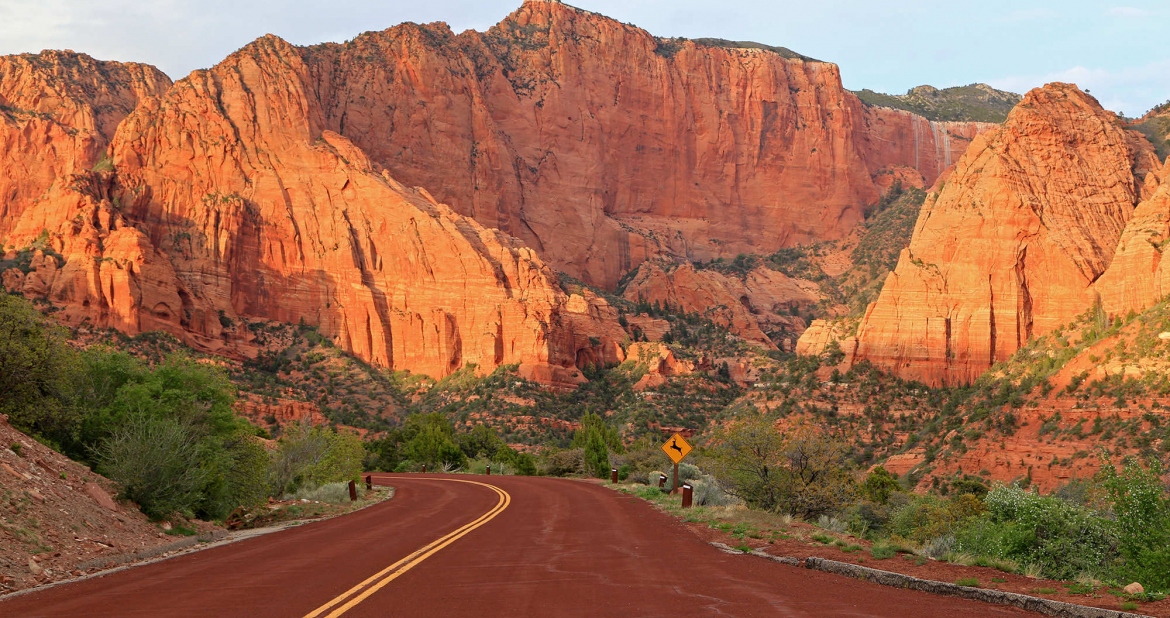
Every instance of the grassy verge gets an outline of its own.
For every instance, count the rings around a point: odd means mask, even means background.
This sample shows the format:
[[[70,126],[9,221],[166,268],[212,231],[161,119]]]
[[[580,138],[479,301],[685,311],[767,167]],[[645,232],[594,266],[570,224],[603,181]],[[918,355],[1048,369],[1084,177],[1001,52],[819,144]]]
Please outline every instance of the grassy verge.
[[[385,487],[376,487],[372,490],[360,489],[358,501],[350,502],[347,497],[343,502],[330,502],[308,499],[274,501],[254,508],[237,510],[224,524],[230,529],[235,530],[262,528],[293,521],[324,519],[350,513],[390,498],[393,494],[393,488]]]
[[[1038,596],[1055,600],[1115,610],[1138,611],[1148,615],[1170,617],[1170,601],[1159,594],[1127,594],[1119,587],[1092,580],[1062,581],[1043,579],[1038,573],[1016,568],[1012,565],[956,553],[937,560],[916,553],[916,548],[888,540],[873,542],[850,535],[831,518],[823,518],[816,524],[801,521],[785,515],[749,509],[743,505],[682,508],[680,496],[667,494],[656,488],[638,484],[607,485],[614,490],[643,499],[665,513],[687,524],[702,538],[708,541],[718,541],[744,552],[759,550],[772,554],[802,558],[814,556],[866,566],[932,580]]]

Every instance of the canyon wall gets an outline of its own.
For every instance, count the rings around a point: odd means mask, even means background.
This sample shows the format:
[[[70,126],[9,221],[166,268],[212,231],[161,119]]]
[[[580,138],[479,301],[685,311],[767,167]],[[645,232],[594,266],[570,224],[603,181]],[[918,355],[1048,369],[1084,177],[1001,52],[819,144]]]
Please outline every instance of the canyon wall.
[[[487,32],[452,33],[444,24],[406,24],[337,44],[297,47],[271,35],[257,40],[217,65],[174,83],[151,66],[97,61],[68,51],[0,58],[0,259],[4,288],[50,302],[64,321],[130,333],[160,329],[204,350],[238,356],[256,354],[246,320],[259,319],[314,324],[345,349],[375,364],[441,376],[472,362],[484,370],[513,362],[541,381],[569,384],[581,381],[579,366],[620,361],[623,332],[606,301],[590,294],[567,296],[548,266],[611,289],[625,273],[647,259],[702,260],[844,236],[894,177],[929,184],[985,125],[929,122],[911,114],[866,106],[842,87],[836,65],[757,49],[727,48],[651,36],[643,30],[556,2],[531,0]],[[784,282],[714,280],[711,272],[695,278],[696,289],[666,280],[647,281],[643,290],[689,307],[707,290],[728,299],[720,319],[744,336],[771,346],[765,330],[802,328],[781,310],[796,292]]]
[[[837,65],[783,56],[766,50],[713,47],[684,40],[659,39],[640,29],[556,2],[532,0],[487,32],[452,33],[445,24],[408,24],[360,36],[347,44],[329,44],[299,49],[311,77],[307,89],[322,110],[313,129],[330,129],[350,139],[404,183],[425,187],[463,214],[522,239],[554,267],[589,283],[612,288],[623,274],[654,255],[696,261],[746,252],[769,253],[781,247],[844,236],[861,218],[861,210],[884,190],[872,178],[880,172],[908,167],[928,185],[959,155],[973,135],[992,126],[975,123],[932,123],[906,112],[866,107],[842,86]]]
[[[622,331],[600,301],[572,303],[535,252],[507,236],[451,211],[424,191],[401,185],[340,134],[314,130],[314,100],[302,88],[309,72],[292,45],[270,36],[243,49],[209,71],[197,71],[161,96],[144,99],[120,124],[110,146],[112,171],[90,171],[67,176],[16,218],[9,245],[41,244],[26,274],[15,267],[5,272],[5,285],[58,306],[63,320],[135,332],[165,330],[206,351],[246,355],[249,334],[241,317],[314,324],[346,350],[374,364],[442,377],[469,363],[486,370],[505,364],[524,364],[549,383],[579,383],[578,359],[620,362]]]
[[[90,170],[99,162],[119,122],[134,109],[142,98],[164,93],[172,83],[167,76],[150,65],[98,61],[86,55],[65,51],[46,51],[39,54],[0,56],[0,215],[0,245],[3,241],[25,209],[44,196],[56,183],[66,182],[70,175]]]
[[[903,376],[934,384],[968,382],[1010,355],[1031,338],[1052,330],[1093,306],[1097,293],[1093,285],[1109,269],[1115,251],[1143,193],[1146,176],[1159,165],[1148,142],[1135,132],[1126,130],[1114,113],[1103,110],[1096,100],[1069,84],[1051,84],[1028,93],[1003,126],[976,138],[950,176],[933,188],[922,210],[909,247],[903,252],[896,270],[887,279],[877,302],[870,306],[858,330],[856,355]]]

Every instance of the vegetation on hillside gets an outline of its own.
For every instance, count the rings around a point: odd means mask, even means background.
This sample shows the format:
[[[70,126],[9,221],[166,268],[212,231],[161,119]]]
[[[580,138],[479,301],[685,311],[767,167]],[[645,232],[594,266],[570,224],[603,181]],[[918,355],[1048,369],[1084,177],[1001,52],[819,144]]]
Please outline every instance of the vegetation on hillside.
[[[773,46],[752,41],[734,41],[718,38],[696,38],[691,40],[698,44],[710,47],[717,47],[735,49],[756,49],[765,50],[774,53],[788,59],[797,59],[809,62],[821,62],[821,61],[811,57],[803,55],[785,47]]]
[[[1154,147],[1159,159],[1164,160],[1170,155],[1170,101],[1155,107],[1142,118],[1135,121],[1130,125],[1133,129],[1137,130],[1146,136]]]
[[[175,352],[151,365],[127,353],[97,345],[78,353],[67,342],[68,332],[53,324],[23,298],[0,293],[0,391],[0,412],[7,414],[12,425],[121,484],[123,496],[136,502],[146,514],[158,519],[176,515],[222,520],[237,508],[259,504],[269,495],[280,495],[291,486],[284,477],[274,476],[277,463],[260,440],[265,433],[232,412],[237,390],[221,367]],[[323,483],[357,477],[363,453],[358,438],[330,432],[325,447],[288,477],[289,481]],[[277,453],[285,452],[300,437],[291,436],[280,443]]]
[[[970,85],[938,89],[928,85],[919,86],[911,89],[904,95],[890,95],[866,89],[854,92],[866,105],[895,108],[912,112],[933,121],[973,121],[998,123],[1003,122],[1013,107],[1023,99],[1020,95],[995,89],[985,84],[970,84]]]

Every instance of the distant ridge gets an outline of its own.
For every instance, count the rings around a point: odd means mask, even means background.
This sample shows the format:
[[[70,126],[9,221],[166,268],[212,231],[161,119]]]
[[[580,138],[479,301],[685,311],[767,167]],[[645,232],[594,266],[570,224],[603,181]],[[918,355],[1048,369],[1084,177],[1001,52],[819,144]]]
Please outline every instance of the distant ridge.
[[[986,84],[978,83],[969,85],[940,89],[927,85],[912,88],[904,95],[890,95],[866,89],[854,92],[866,105],[887,107],[909,111],[935,121],[969,121],[1002,123],[1015,105],[1021,101],[1022,97],[1014,93],[998,90]]]

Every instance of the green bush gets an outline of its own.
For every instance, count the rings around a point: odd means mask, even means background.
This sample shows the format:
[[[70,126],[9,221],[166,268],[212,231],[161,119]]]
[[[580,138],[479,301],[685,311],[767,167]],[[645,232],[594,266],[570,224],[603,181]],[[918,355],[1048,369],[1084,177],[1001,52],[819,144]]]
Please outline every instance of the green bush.
[[[920,543],[952,534],[966,522],[985,510],[982,501],[968,494],[963,494],[947,499],[934,495],[915,496],[894,512],[889,521],[889,531],[893,535]]]
[[[584,471],[583,449],[568,449],[566,450],[557,450],[546,453],[543,459],[543,471],[545,475],[559,477],[570,476],[580,474]]]
[[[1101,475],[1110,496],[1116,520],[1118,547],[1124,562],[1118,572],[1124,579],[1141,582],[1148,592],[1164,592],[1170,589],[1170,506],[1162,480],[1162,465],[1156,460],[1152,460],[1144,467],[1133,459],[1126,461],[1119,472],[1111,463],[1103,467]]]
[[[199,465],[200,449],[199,439],[191,426],[174,419],[142,415],[134,417],[103,440],[97,450],[100,469],[104,474],[121,485],[123,496],[137,503],[145,514],[157,520],[177,512],[192,517],[195,506],[202,501],[209,474],[208,470]]]
[[[460,468],[467,465],[467,457],[457,443],[454,428],[448,420],[438,413],[412,415],[408,418],[403,431],[405,442],[402,447],[402,454],[407,458],[419,463],[428,465],[433,471],[445,466]]]
[[[1043,496],[1012,486],[998,486],[989,492],[985,499],[987,513],[972,521],[956,534],[956,549],[962,552],[1012,560],[1020,564],[1035,564],[1045,576],[1060,579],[1071,579],[1084,573],[1101,573],[1112,566],[1116,537],[1109,522],[1088,509],[1070,504],[1053,496]]]
[[[286,434],[280,439],[277,451],[273,456],[270,474],[272,491],[277,495],[294,493],[302,488],[318,487],[329,483],[359,480],[365,451],[359,438],[351,434],[338,432],[322,427],[310,427],[303,425],[294,425],[286,429]]]
[[[892,475],[883,467],[879,465],[874,468],[867,476],[860,488],[861,493],[866,499],[879,504],[886,504],[889,500],[890,494],[902,491],[896,477]]]
[[[726,491],[752,507],[778,511],[805,518],[810,518],[839,510],[853,500],[857,486],[846,466],[846,451],[843,445],[823,432],[809,427],[800,427],[786,434],[780,433],[767,418],[742,419],[713,436],[714,447],[709,450],[711,468]]]

